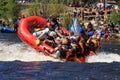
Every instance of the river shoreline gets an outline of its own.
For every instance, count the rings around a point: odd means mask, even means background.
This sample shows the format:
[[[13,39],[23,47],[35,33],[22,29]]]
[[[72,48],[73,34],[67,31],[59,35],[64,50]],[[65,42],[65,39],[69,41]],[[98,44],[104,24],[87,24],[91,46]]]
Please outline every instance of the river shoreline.
[[[113,33],[110,38],[110,40],[115,41],[120,41],[120,33]]]

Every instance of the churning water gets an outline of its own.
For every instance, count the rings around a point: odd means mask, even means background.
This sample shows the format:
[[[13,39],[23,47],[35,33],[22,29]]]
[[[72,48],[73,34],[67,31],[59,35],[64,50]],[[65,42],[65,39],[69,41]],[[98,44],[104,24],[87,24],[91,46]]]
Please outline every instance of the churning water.
[[[54,59],[48,56],[45,56],[41,53],[37,52],[33,49],[27,45],[22,42],[16,34],[12,33],[0,33],[0,80],[120,80],[120,42],[103,41],[101,42],[102,46],[101,50],[96,55],[89,57],[88,58],[87,63],[65,62],[62,62],[56,59]]]
[[[25,44],[21,41],[20,40],[17,36],[16,34],[8,34],[2,33],[2,35],[0,35],[0,61],[12,61],[16,60],[23,61],[28,61],[26,62],[31,61],[46,61],[50,60],[54,61],[58,61],[56,58],[56,60],[48,56],[45,56],[41,53],[37,52],[33,49],[27,45]]]
[[[59,60],[51,58],[52,57],[46,56],[45,56],[41,53],[37,52],[33,49],[27,45],[22,42],[17,36],[18,35],[11,33],[13,34],[8,33],[10,34],[4,33],[0,33],[0,61],[12,61],[16,60],[25,61],[51,61],[56,62],[54,61],[59,61]],[[86,62],[120,62],[120,43],[118,42],[113,42],[113,43],[107,41],[101,42],[102,43],[102,47],[101,51],[97,53],[98,54],[90,57],[88,57],[88,61]]]

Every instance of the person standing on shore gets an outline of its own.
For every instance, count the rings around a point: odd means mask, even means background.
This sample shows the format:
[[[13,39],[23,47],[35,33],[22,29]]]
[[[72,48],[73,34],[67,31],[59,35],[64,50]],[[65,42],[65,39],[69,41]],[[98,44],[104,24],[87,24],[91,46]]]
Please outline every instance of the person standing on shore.
[[[73,11],[73,16],[76,17],[77,15],[77,8],[75,6],[75,9]]]

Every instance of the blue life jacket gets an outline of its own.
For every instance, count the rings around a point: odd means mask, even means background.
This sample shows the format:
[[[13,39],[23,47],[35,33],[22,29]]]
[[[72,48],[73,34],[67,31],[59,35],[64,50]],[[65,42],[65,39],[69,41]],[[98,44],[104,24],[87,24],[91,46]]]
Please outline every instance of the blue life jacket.
[[[88,36],[93,36],[94,35],[94,31],[90,31],[89,33],[88,31]]]

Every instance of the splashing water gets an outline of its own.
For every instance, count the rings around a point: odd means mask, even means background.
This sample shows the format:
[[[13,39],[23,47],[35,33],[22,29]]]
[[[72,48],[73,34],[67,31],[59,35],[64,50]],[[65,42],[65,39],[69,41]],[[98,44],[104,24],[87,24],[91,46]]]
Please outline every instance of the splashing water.
[[[33,49],[27,45],[26,45],[23,43],[17,43],[3,42],[5,43],[1,42],[0,43],[0,61],[15,61],[13,60],[27,61],[27,62],[30,61],[51,61],[55,62],[60,61],[60,60],[52,58],[53,57],[46,56],[42,53],[37,52]],[[113,61],[117,62],[120,62],[120,55],[112,53],[106,54],[106,52],[102,52],[98,53],[97,55],[95,55],[88,57],[87,61],[88,63],[95,62],[109,62],[107,63],[111,62],[115,62]]]
[[[20,40],[16,34],[12,34],[0,33],[0,61],[12,61],[17,60],[30,62],[28,61],[50,61],[57,62],[59,61],[60,63],[60,60],[52,58],[53,57],[45,56],[43,53],[37,52],[32,48],[20,41]],[[116,61],[114,62],[120,62],[120,56],[118,52],[116,55],[114,52],[110,53],[104,52],[100,52],[98,53],[96,54],[98,55],[94,55],[92,56],[87,58],[87,62],[89,63],[93,62],[91,63],[96,62],[106,62],[108,63]],[[108,46],[108,49],[109,49],[109,45],[105,47],[103,48],[107,49]],[[114,50],[118,50],[119,53],[119,48],[118,46],[117,49]],[[110,45],[113,47],[115,46]],[[111,51],[111,48],[110,50],[107,51]]]
[[[53,62],[59,61],[59,60],[51,58],[52,57],[46,56],[42,53],[38,52],[37,52],[33,49],[29,47],[30,46],[23,44],[25,43],[16,43],[18,44],[13,43],[9,44],[11,43],[5,43],[7,42],[3,43],[0,42],[0,61],[15,61],[13,60],[27,61],[27,62],[30,61],[55,61]]]
[[[91,63],[92,62],[105,62],[109,63],[114,62],[120,62],[120,55],[119,54],[111,53],[108,54],[107,52],[99,52],[101,53],[97,53],[97,55],[95,55],[88,57],[87,62]]]

